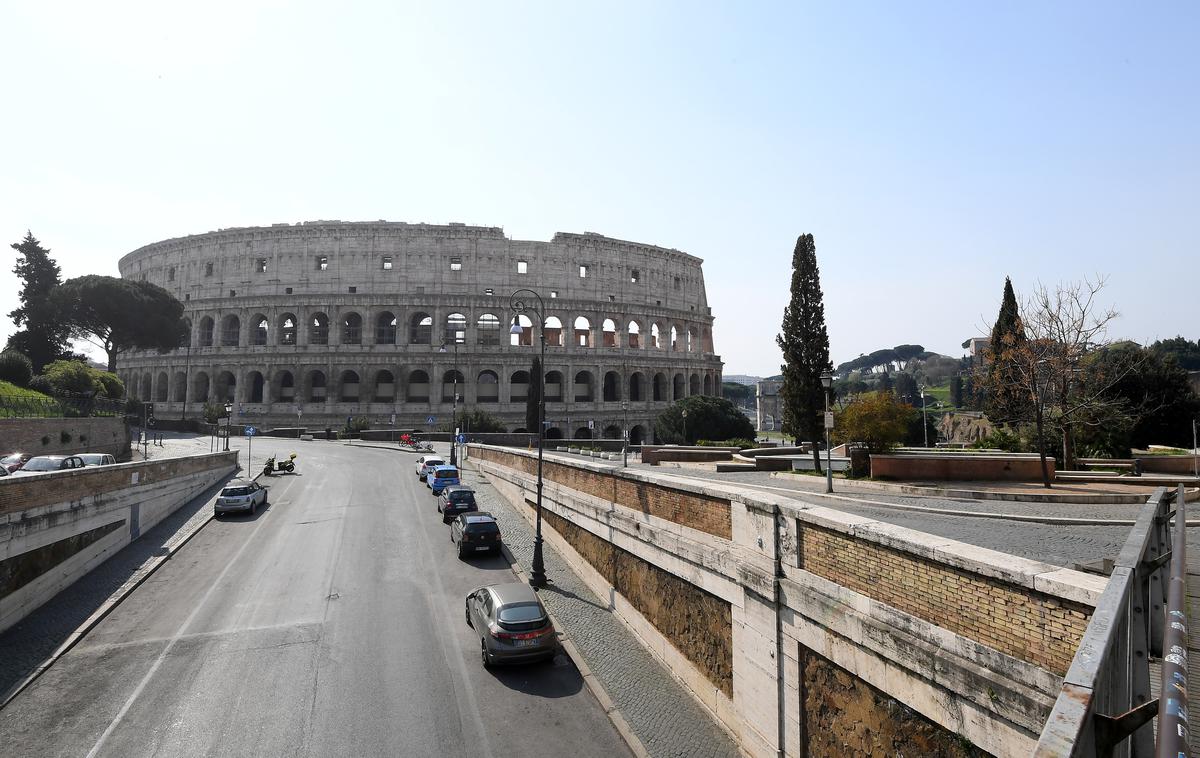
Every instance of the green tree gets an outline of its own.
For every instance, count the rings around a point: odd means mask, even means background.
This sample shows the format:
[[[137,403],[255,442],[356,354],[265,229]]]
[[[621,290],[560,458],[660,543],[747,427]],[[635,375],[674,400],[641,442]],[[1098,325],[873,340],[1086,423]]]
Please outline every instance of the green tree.
[[[805,234],[798,237],[793,254],[790,302],[784,311],[781,334],[777,335],[777,343],[783,353],[784,363],[782,367],[783,382],[779,392],[783,421],[782,428],[785,433],[802,440],[819,441],[825,431],[822,416],[826,399],[820,376],[832,368],[829,352],[829,341],[825,320],[822,293],[813,235]],[[818,472],[821,466],[818,445],[813,444],[813,456]],[[717,439],[744,435],[729,434]]]
[[[21,352],[30,359],[35,373],[40,373],[45,365],[55,360],[68,357],[70,353],[66,348],[70,335],[70,330],[53,307],[49,294],[60,284],[60,269],[49,253],[28,231],[26,236],[21,242],[10,245],[19,255],[12,271],[23,282],[18,295],[20,305],[8,314],[20,330],[9,337],[7,348]]]
[[[453,432],[456,428],[461,429],[465,433],[501,433],[506,431],[505,426],[498,418],[484,410],[478,409],[470,410],[460,409],[456,418],[443,427],[443,431]]]
[[[996,424],[1010,424],[1029,420],[1032,409],[1028,394],[1020,382],[1019,354],[1027,343],[1027,336],[1010,278],[1006,277],[1000,310],[991,334],[991,342],[986,354],[988,362],[986,369],[986,400],[985,411],[990,421]]]
[[[697,439],[722,440],[737,438],[753,439],[755,435],[753,424],[733,403],[726,399],[707,396],[695,395],[680,400],[659,414],[654,420],[655,440],[662,444],[694,444]],[[682,412],[687,411],[686,424]]]
[[[870,453],[883,453],[892,449],[908,435],[914,412],[912,406],[899,402],[891,392],[881,391],[862,395],[845,407],[838,415],[835,431],[837,441],[865,443]]]
[[[916,406],[920,404],[919,393],[920,391],[915,377],[906,372],[899,372],[895,376],[893,392],[900,401]]]
[[[542,390],[543,375],[540,357],[533,357],[526,401],[526,430],[531,433],[537,434],[541,425],[540,412],[540,401]]]
[[[130,349],[156,349],[164,353],[181,345],[186,338],[187,332],[182,303],[164,289],[151,283],[104,276],[90,275],[68,280],[55,289],[52,298],[58,311],[77,333],[105,350],[108,358],[108,371],[116,372],[118,355]]]
[[[27,387],[33,375],[32,363],[26,355],[16,351],[6,351],[0,354],[0,380],[6,381],[21,387]]]
[[[116,374],[89,367],[91,373],[95,384],[98,388],[101,394],[112,399],[119,399],[124,397],[125,393],[125,388],[123,383]]]
[[[904,369],[909,369],[911,360],[921,357],[925,352],[924,347],[920,345],[911,344],[897,345],[893,350],[897,360],[902,363]]]
[[[951,377],[950,382],[950,401],[952,406],[960,409],[963,405],[963,382],[961,376],[956,375]]]
[[[1170,339],[1157,341],[1150,346],[1151,350],[1161,356],[1174,355],[1180,367],[1189,371],[1200,370],[1200,340],[1192,342],[1180,336]]]
[[[90,395],[97,392],[97,385],[91,369],[84,362],[76,361],[57,360],[47,365],[44,371],[44,376],[50,383],[56,395]]]
[[[752,405],[756,394],[755,389],[753,386],[730,382],[722,382],[722,396],[738,405]]]

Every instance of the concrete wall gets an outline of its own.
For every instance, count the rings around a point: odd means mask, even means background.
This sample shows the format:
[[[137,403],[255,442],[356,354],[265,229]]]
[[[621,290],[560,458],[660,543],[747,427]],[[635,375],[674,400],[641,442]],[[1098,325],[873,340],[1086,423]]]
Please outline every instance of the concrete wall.
[[[1191,455],[1179,455],[1161,456],[1137,456],[1143,473],[1156,473],[1190,475],[1194,473],[1196,465],[1196,457]]]
[[[0,480],[0,632],[15,623],[204,490],[225,479],[236,469],[237,451],[87,468]]]
[[[26,452],[35,455],[70,454],[86,452],[111,453],[120,460],[130,458],[130,432],[122,418],[108,417],[88,417],[84,418],[34,418],[0,419],[0,455],[15,451]]]
[[[643,463],[656,464],[663,462],[700,462],[723,461],[731,460],[734,453],[738,452],[738,448],[732,447],[716,447],[704,446],[690,447],[643,445],[641,449],[641,459]]]
[[[1042,477],[1040,458],[1035,454],[970,454],[956,453],[888,455],[871,454],[871,474],[872,478],[903,480],[999,481],[1041,481]],[[1055,474],[1055,458],[1047,457],[1048,474],[1052,479]]]
[[[622,471],[549,454],[545,465],[544,533],[570,564],[712,713],[735,735],[748,755],[954,754],[949,746],[972,746],[997,756],[1029,754],[1106,580],[939,538],[777,495],[751,495],[725,485],[702,486],[658,472]],[[532,520],[534,458],[526,451],[472,445],[471,460]],[[702,618],[699,628],[712,643],[706,647],[678,633],[680,619]],[[611,566],[612,555],[628,555],[640,562],[633,582]],[[660,575],[694,586],[693,598],[675,588],[645,594],[644,586],[671,587]],[[867,702],[879,733],[865,733],[860,718]],[[728,687],[722,666],[725,639],[730,643]],[[889,742],[867,744],[883,733]],[[728,604],[728,626],[719,610]]]

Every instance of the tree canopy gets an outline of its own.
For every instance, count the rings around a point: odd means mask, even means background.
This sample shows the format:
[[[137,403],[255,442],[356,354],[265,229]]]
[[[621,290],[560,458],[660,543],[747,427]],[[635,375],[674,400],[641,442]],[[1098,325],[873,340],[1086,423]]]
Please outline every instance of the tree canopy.
[[[995,424],[1010,424],[1030,419],[1032,410],[1027,389],[1020,384],[1020,370],[1016,363],[1021,359],[1020,354],[1027,344],[1026,333],[1010,278],[1006,277],[999,314],[991,332],[991,342],[986,355],[988,362],[986,369],[986,412],[989,419]]]
[[[755,435],[754,428],[748,417],[727,399],[708,396],[695,395],[680,400],[659,414],[654,421],[655,438],[661,444],[691,444],[700,439],[716,441],[739,438],[753,439]],[[683,411],[687,412],[686,423],[683,415]]]
[[[53,291],[51,300],[65,322],[80,336],[103,348],[108,356],[108,371],[116,372],[118,355],[130,349],[154,349],[165,352],[182,345],[188,335],[181,302],[164,289],[151,283],[97,275],[89,275],[68,280]]]
[[[800,439],[816,441],[822,438],[824,429],[821,417],[826,401],[825,390],[821,382],[821,374],[832,369],[829,354],[829,341],[825,320],[822,293],[813,236],[806,233],[798,238],[793,253],[791,288],[791,299],[784,311],[781,334],[777,335],[777,343],[783,353],[784,361],[782,368],[783,382],[779,392],[784,432]],[[814,459],[819,470],[819,452],[814,445]]]
[[[910,405],[900,402],[891,392],[879,391],[861,395],[847,406],[838,414],[834,435],[838,441],[864,443],[872,454],[887,452],[908,436],[915,416],[920,417]]]
[[[34,373],[40,373],[45,365],[61,358],[70,357],[70,352],[67,346],[71,329],[62,322],[50,299],[50,294],[60,283],[60,269],[49,253],[31,233],[27,232],[26,236],[21,242],[10,245],[19,255],[12,271],[22,283],[18,294],[19,306],[7,314],[20,329],[10,336],[7,348],[22,353],[30,359]]]

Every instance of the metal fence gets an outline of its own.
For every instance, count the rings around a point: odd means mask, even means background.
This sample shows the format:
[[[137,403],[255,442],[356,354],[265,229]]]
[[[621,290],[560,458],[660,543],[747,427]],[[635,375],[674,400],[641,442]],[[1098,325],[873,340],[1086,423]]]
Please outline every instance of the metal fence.
[[[40,398],[10,395],[0,395],[0,418],[70,418],[102,416],[123,416],[125,411],[125,402],[106,398],[70,397]]]
[[[1177,510],[1171,511],[1171,498],[1163,487],[1156,490],[1142,510],[1117,559],[1108,584],[1100,598],[1035,750],[1035,756],[1119,757],[1150,758],[1156,755],[1187,756],[1185,711],[1183,748],[1168,741],[1160,742],[1156,753],[1154,732],[1148,724],[1160,711],[1160,702],[1151,693],[1150,657],[1163,657],[1165,630],[1176,635],[1165,644],[1168,651],[1180,646],[1186,661],[1186,626],[1182,644],[1178,640],[1179,629],[1165,624],[1166,618],[1187,618],[1181,592],[1171,597],[1180,607],[1167,607],[1168,580],[1186,575],[1183,535],[1186,515],[1183,487],[1179,488]],[[1176,515],[1177,545],[1173,552],[1169,542],[1171,515]]]

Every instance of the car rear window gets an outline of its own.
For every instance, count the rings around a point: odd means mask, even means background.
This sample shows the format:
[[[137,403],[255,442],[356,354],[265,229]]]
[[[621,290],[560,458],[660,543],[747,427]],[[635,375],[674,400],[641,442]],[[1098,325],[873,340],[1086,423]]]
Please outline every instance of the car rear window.
[[[444,461],[440,459],[427,459],[423,465],[431,468],[435,466],[444,465]]]
[[[232,497],[246,496],[252,494],[252,490],[247,487],[230,487],[223,490],[222,495]]]
[[[452,503],[474,503],[474,498],[473,493],[469,492],[451,492],[449,495],[449,501]]]
[[[57,471],[63,463],[58,460],[39,458],[34,458],[25,464],[22,470],[33,471]]]
[[[10,455],[0,459],[0,464],[9,465],[20,462],[22,456],[18,454],[16,455]]]
[[[494,522],[478,522],[474,523],[468,523],[464,530],[466,533],[475,534],[499,533],[498,525]]]
[[[501,609],[499,615],[499,620],[504,623],[523,623],[535,621],[542,619],[545,616],[539,604],[533,603],[523,603],[514,605],[506,606]]]
[[[448,470],[446,471],[439,471],[435,472],[435,476],[437,479],[454,478],[458,477],[458,470]]]

